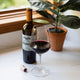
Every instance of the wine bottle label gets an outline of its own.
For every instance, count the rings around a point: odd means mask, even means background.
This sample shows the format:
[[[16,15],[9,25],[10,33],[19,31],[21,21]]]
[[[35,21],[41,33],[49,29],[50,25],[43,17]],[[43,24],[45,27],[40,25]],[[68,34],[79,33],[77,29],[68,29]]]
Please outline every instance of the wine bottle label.
[[[32,50],[30,46],[31,40],[31,36],[28,36],[23,34],[22,37],[22,48],[27,51],[32,51]]]

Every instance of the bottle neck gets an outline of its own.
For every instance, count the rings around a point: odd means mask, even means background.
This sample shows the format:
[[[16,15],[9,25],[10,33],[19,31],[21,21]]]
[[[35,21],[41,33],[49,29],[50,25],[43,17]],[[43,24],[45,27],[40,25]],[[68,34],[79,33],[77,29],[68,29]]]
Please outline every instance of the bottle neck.
[[[32,22],[32,9],[28,9],[30,8],[26,9],[26,21],[28,22]]]

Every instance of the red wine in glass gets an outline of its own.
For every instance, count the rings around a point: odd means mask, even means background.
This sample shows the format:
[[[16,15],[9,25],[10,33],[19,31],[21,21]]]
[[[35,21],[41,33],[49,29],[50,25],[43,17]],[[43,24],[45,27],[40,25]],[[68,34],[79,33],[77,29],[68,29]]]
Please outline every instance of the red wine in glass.
[[[30,47],[31,45],[32,50],[36,52],[37,54],[41,54],[44,53],[49,50],[50,46],[50,43],[44,40],[37,40],[32,42],[31,41]]]

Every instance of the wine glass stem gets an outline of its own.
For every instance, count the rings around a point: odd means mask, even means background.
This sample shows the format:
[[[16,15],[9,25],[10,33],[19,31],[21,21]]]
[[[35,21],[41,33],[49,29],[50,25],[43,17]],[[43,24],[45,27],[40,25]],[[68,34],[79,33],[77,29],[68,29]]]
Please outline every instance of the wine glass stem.
[[[41,54],[39,54],[40,58],[40,66],[41,64]]]

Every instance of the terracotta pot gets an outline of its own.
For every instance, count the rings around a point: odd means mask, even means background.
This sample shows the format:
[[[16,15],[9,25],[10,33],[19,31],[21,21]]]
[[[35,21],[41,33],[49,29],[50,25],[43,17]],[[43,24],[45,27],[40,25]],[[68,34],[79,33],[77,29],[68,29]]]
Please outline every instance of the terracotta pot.
[[[54,33],[50,32],[49,34],[48,30],[51,28],[55,28],[53,27],[48,27],[50,28],[46,29],[47,37],[51,44],[51,50],[56,51],[62,51],[65,38],[66,37],[67,29],[66,29],[62,27],[58,27],[58,28],[63,30],[65,32],[61,33]]]

